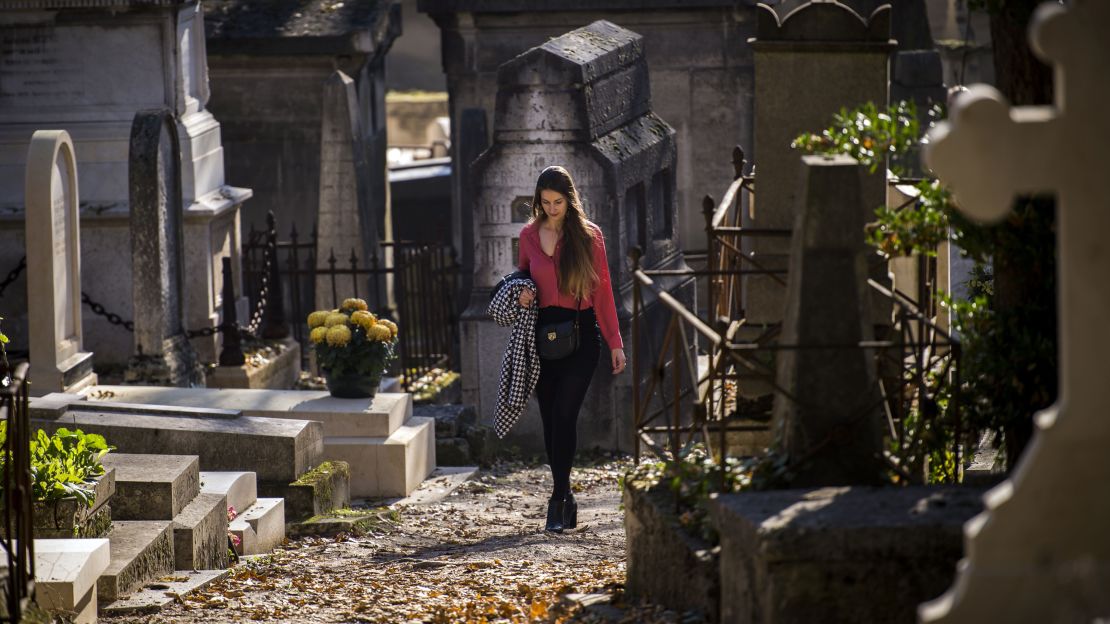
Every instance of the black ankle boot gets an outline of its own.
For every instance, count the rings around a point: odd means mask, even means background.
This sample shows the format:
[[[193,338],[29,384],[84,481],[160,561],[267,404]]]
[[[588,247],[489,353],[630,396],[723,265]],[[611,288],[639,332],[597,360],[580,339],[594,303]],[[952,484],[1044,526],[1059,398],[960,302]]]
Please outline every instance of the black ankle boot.
[[[564,500],[561,498],[556,498],[552,497],[549,501],[545,531],[560,533],[563,531]]]
[[[568,493],[563,502],[563,512],[562,516],[564,529],[574,529],[577,525],[577,504],[572,493]]]

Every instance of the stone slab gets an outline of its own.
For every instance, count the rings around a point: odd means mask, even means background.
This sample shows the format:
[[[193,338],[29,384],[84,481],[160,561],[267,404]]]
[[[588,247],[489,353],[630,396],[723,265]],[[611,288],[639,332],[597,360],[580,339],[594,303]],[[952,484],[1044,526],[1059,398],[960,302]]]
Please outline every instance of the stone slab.
[[[284,500],[280,498],[260,498],[249,508],[232,521],[229,526],[229,530],[240,538],[238,550],[239,555],[252,555],[268,553],[283,542],[285,535],[285,523]]]
[[[321,424],[313,421],[251,417],[244,416],[229,419],[80,411],[69,411],[58,417],[39,418],[33,413],[34,424],[49,431],[62,427],[78,427],[85,431],[104,435],[121,452],[135,452],[198,455],[201,466],[209,470],[255,471],[260,479],[290,482],[321,461],[322,451]]]
[[[110,563],[100,577],[97,586],[97,593],[100,600],[106,602],[115,600],[140,588],[149,581],[166,575],[174,569],[174,556],[172,522],[158,521],[119,521],[113,523],[113,529],[108,535],[111,551]]]
[[[940,594],[951,582],[963,550],[963,524],[982,509],[981,488],[942,486],[920,486],[903,488],[835,487],[719,495],[709,503],[713,521],[720,535],[721,622],[915,622],[917,604]]]
[[[106,514],[109,525],[111,518],[111,508],[106,505],[115,492],[115,469],[106,466],[105,474],[97,478],[93,488],[94,494],[92,509],[73,497],[50,502],[34,501],[34,512],[33,529],[35,537],[64,539],[73,538],[89,538],[102,537],[108,527],[102,520]],[[4,505],[0,500],[0,511]],[[0,535],[4,529],[0,526]]]
[[[97,580],[110,564],[110,546],[108,538],[94,539],[38,539],[34,540],[35,562],[36,603],[46,610],[63,610],[80,613],[78,621],[95,621],[96,609],[96,591]],[[86,617],[91,605],[92,620]]]
[[[173,520],[174,564],[176,569],[187,570],[222,569],[228,567],[228,508],[226,495],[218,493],[199,493]]]
[[[434,418],[413,417],[387,438],[357,437],[328,437],[324,439],[324,454],[326,459],[347,461],[351,468],[351,496],[357,498],[406,496],[417,488],[435,467]]]
[[[380,392],[373,398],[359,399],[342,399],[333,397],[326,391],[268,390],[248,389],[174,388],[147,386],[98,386],[84,394],[92,401],[96,401],[98,396],[110,397],[111,401],[152,405],[166,405],[238,411],[247,416],[316,420],[323,423],[325,436],[358,436],[385,437],[390,435],[413,414],[412,396],[406,393]]]
[[[228,507],[234,508],[237,513],[244,510],[253,505],[257,498],[257,484],[255,472],[213,472],[201,471],[200,476],[201,483],[200,488],[201,493],[216,493],[225,495]]]
[[[448,497],[464,483],[473,477],[478,471],[478,466],[466,466],[456,467],[437,467],[432,472],[417,488],[407,496],[396,501],[394,505],[425,505],[439,503]]]
[[[229,574],[231,570],[223,569],[221,570],[176,570],[166,577],[161,578],[147,584],[143,589],[105,605],[101,611],[105,615],[139,614],[156,612],[185,596],[206,587],[212,583],[222,579]]]
[[[199,492],[199,463],[197,455],[161,455],[118,453],[110,453],[101,460],[104,465],[116,471],[117,493],[113,500],[113,518],[117,520],[173,520]]]

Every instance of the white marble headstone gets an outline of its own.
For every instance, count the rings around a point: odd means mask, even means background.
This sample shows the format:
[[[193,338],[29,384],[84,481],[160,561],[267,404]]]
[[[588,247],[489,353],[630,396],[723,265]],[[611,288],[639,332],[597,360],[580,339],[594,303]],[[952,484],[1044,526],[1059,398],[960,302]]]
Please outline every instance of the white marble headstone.
[[[1057,201],[1059,332],[1059,397],[1056,404],[1036,415],[1037,432],[1010,477],[986,495],[986,511],[966,524],[966,553],[953,588],[919,610],[922,622],[1092,622],[1110,616],[1110,500],[1110,387],[1105,360],[1110,351],[1110,204],[1106,192],[1106,156],[1110,127],[1106,104],[1110,96],[1107,68],[1110,64],[1110,4],[1104,0],[1073,0],[1068,7],[1047,3],[1035,14],[1031,40],[1036,53],[1055,68],[1055,106],[1011,108],[991,87],[975,86],[953,103],[950,123],[937,127],[925,153],[928,164],[951,189],[962,211],[982,221],[1004,218],[1018,194],[1054,193]]]
[[[36,395],[60,391],[74,391],[96,382],[91,369],[91,354],[82,352],[80,248],[77,173],[73,144],[68,133],[61,130],[41,130],[34,133],[28,153],[25,183],[28,308],[32,393]]]

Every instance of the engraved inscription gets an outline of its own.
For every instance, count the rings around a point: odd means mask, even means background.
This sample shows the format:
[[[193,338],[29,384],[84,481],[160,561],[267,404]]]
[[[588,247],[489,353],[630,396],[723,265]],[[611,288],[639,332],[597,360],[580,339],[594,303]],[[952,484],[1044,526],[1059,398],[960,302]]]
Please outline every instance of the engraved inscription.
[[[84,97],[83,57],[63,54],[63,46],[59,46],[55,27],[23,27],[0,30],[0,102],[30,98],[47,100],[56,99],[56,104]]]

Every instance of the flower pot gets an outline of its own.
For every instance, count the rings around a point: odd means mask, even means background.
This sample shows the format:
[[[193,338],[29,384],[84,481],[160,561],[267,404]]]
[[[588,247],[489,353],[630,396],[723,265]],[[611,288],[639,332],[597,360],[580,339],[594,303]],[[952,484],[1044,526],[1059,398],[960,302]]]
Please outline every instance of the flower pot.
[[[325,378],[327,387],[331,395],[338,398],[367,398],[374,397],[381,382],[382,372],[370,375],[350,374],[334,375],[329,372],[325,371]]]

